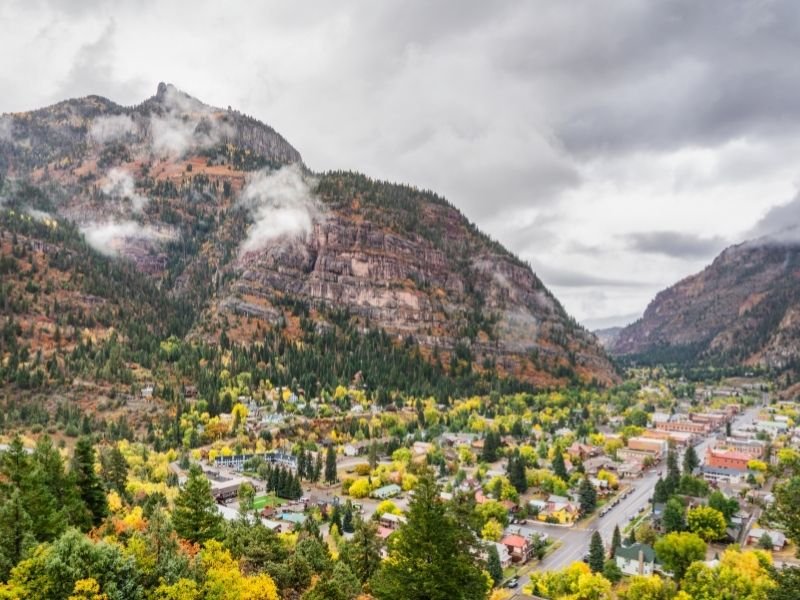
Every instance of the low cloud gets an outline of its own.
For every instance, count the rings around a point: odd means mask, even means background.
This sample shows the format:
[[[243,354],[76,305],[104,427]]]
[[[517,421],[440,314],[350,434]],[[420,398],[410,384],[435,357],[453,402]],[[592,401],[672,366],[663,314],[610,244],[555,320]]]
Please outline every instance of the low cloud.
[[[179,90],[170,84],[159,96],[162,104],[166,110],[163,115],[153,115],[150,120],[150,130],[153,153],[162,156],[180,156],[192,149],[201,149],[213,146],[233,135],[233,129],[229,124],[220,122],[209,107]]]
[[[149,201],[147,197],[136,192],[133,176],[128,172],[122,169],[114,168],[108,172],[106,180],[101,189],[103,193],[114,200],[123,201],[129,201],[134,212],[141,213]]]
[[[51,214],[37,209],[28,207],[29,208],[25,208],[25,213],[32,217],[34,219],[41,222],[46,223],[50,223],[55,221],[55,217]]]
[[[703,237],[688,233],[669,231],[651,231],[653,232],[632,233],[625,236],[628,248],[635,251],[650,254],[658,254],[674,258],[685,259],[707,258],[715,255],[727,246],[728,242],[723,238],[718,236],[710,237]]]
[[[273,172],[260,171],[253,176],[242,191],[238,202],[250,211],[254,222],[249,229],[247,237],[240,248],[241,252],[250,252],[258,250],[279,239],[301,238],[310,233],[314,222],[321,217],[321,208],[311,189],[313,178],[304,174],[298,165],[294,164]]]
[[[133,134],[137,132],[137,127],[132,118],[127,115],[113,115],[111,116],[102,116],[94,119],[89,130],[89,136],[96,144],[104,144],[118,141],[125,138],[128,134]]]
[[[11,117],[6,115],[0,115],[0,141],[13,141],[13,121]]]
[[[156,243],[162,243],[174,239],[174,234],[168,231],[160,230],[148,225],[143,225],[134,221],[124,221],[120,222],[110,221],[102,223],[91,223],[84,225],[80,229],[89,245],[99,252],[107,256],[118,256],[124,252],[126,246],[131,243],[144,241]]]
[[[770,208],[753,228],[745,234],[745,238],[752,243],[765,243],[788,244],[800,243],[800,193],[787,203]]]
[[[566,288],[607,287],[640,287],[643,283],[637,281],[611,278],[599,276],[593,274],[559,268],[555,269],[542,266],[535,269],[537,274],[547,286],[552,286]]]

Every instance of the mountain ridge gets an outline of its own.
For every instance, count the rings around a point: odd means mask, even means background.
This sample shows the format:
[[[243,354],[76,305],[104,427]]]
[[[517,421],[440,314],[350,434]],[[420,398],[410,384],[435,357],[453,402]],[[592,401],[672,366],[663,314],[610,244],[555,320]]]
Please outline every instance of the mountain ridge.
[[[99,96],[68,100],[32,112],[3,115],[5,135],[0,136],[0,173],[5,181],[0,193],[11,198],[13,207],[29,215],[52,215],[76,224],[90,245],[114,259],[126,258],[177,299],[192,307],[195,317],[186,339],[216,341],[223,330],[232,340],[252,343],[265,328],[282,327],[288,339],[297,339],[309,319],[324,330],[329,324],[324,313],[343,309],[362,331],[376,327],[417,344],[429,359],[476,370],[511,376],[545,387],[571,381],[609,383],[617,380],[614,368],[592,334],[580,327],[526,264],[475,227],[452,204],[433,193],[348,172],[310,173],[299,152],[271,127],[236,111],[213,108],[167,84],[159,84],[157,93],[138,105],[126,108]]]

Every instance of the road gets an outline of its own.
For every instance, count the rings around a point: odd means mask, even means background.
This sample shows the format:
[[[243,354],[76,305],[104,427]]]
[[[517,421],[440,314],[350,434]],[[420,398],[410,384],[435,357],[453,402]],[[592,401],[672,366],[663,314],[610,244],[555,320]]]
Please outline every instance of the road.
[[[646,473],[642,478],[624,482],[623,485],[632,486],[633,492],[602,518],[596,515],[574,527],[567,528],[535,523],[519,527],[523,534],[545,533],[553,540],[561,542],[561,546],[556,551],[534,566],[533,570],[558,570],[566,567],[576,561],[580,561],[589,548],[590,539],[594,531],[599,531],[606,546],[610,543],[615,525],[619,525],[621,531],[627,523],[630,517],[636,515],[643,508],[649,508],[649,502],[660,471],[666,467],[662,464]],[[733,428],[741,427],[752,424],[762,406],[758,405],[750,408],[734,419]],[[694,446],[701,461],[708,447],[712,442],[715,435],[711,435]],[[520,578],[520,587],[529,582],[529,576],[525,575]]]

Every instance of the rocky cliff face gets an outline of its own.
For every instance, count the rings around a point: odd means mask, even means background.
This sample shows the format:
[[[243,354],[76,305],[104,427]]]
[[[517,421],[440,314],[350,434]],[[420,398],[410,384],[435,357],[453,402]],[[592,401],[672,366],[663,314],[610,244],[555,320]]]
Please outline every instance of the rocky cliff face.
[[[312,176],[302,167],[298,168],[310,181],[301,205],[288,205],[282,194],[293,193],[293,180],[278,184],[259,177],[302,162],[299,153],[271,128],[232,110],[209,107],[172,87],[161,83],[155,96],[134,107],[122,107],[100,97],[71,100],[34,112],[3,116],[0,139],[0,173],[6,178],[2,192],[13,199],[14,206],[33,215],[52,215],[76,223],[89,243],[99,251],[131,262],[175,295],[191,301],[198,312],[189,336],[213,340],[224,330],[230,338],[251,342],[261,327],[285,327],[288,337],[299,327],[298,313],[323,328],[336,310],[357,321],[361,329],[380,328],[417,343],[435,360],[465,359],[480,369],[492,369],[543,385],[557,385],[570,379],[611,383],[616,373],[594,337],[575,323],[527,265],[477,230],[454,207],[433,193],[375,181],[350,172]],[[285,234],[281,227],[299,227]]]
[[[611,350],[618,354],[654,354],[679,360],[703,359],[723,362],[753,364],[783,368],[800,355],[800,246],[760,240],[727,248],[704,270],[659,293],[647,308],[642,318],[620,332]]]

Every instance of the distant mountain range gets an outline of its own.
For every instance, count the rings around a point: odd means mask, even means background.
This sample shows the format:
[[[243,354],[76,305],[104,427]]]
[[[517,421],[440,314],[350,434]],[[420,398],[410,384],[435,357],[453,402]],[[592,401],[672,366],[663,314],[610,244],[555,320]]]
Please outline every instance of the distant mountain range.
[[[173,326],[163,328],[187,340],[255,343],[267,329],[280,328],[287,344],[346,323],[354,331],[384,330],[400,345],[451,372],[456,369],[516,378],[540,387],[575,381],[610,383],[618,376],[596,338],[575,322],[527,265],[480,231],[452,205],[432,192],[377,181],[353,172],[312,173],[303,165],[300,153],[272,128],[235,110],[210,107],[170,85],[160,84],[156,94],[137,106],[124,107],[97,96],[64,101],[48,108],[0,117],[0,193],[6,256],[21,246],[34,253],[28,277],[9,279],[2,313],[35,334],[26,341],[32,355],[42,349],[45,356],[55,347],[54,336],[81,329],[101,341],[126,326],[153,327],[168,315]],[[123,269],[126,284],[114,287],[113,269]],[[181,302],[174,314],[162,308],[168,302]]]
[[[697,361],[724,364],[759,365],[772,368],[783,369],[794,365],[800,355],[800,246],[789,239],[762,238],[727,248],[705,269],[660,292],[648,306],[642,318],[624,328],[611,338],[607,346],[613,354],[645,358],[656,361],[687,363]]]

